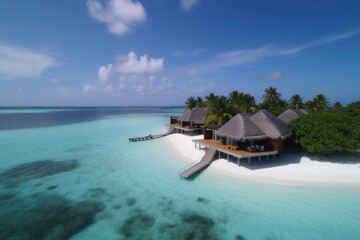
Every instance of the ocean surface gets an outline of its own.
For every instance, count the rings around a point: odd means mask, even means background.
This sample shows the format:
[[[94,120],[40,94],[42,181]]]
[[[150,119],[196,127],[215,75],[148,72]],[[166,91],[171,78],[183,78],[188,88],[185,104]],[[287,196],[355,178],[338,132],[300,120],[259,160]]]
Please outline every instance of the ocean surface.
[[[129,142],[128,137],[150,133],[154,134],[164,132],[164,126],[172,115],[180,115],[184,109],[180,108],[134,107],[95,107],[91,108],[0,108],[0,239],[196,239],[246,239],[279,240],[304,239],[311,240],[360,239],[360,190],[351,188],[312,187],[286,186],[232,179],[205,171],[191,181],[179,179],[179,171],[188,165],[178,155],[172,153],[164,139],[139,142]]]

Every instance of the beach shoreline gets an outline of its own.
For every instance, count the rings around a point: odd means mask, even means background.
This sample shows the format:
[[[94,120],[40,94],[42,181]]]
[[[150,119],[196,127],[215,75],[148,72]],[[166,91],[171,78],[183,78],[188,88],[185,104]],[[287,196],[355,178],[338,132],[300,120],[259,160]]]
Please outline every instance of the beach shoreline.
[[[245,180],[273,184],[287,185],[308,186],[333,187],[360,187],[360,163],[354,164],[323,162],[313,160],[308,157],[301,154],[291,153],[283,153],[278,157],[269,161],[263,160],[259,163],[254,157],[251,164],[247,164],[247,160],[243,159],[239,166],[234,162],[229,162],[225,159],[216,159],[206,170],[213,174],[220,175],[234,179]],[[181,134],[172,134],[164,138],[173,153],[188,164],[199,162],[205,153],[204,150],[195,149],[195,145],[191,140],[198,139],[202,139],[203,135],[193,136],[189,136]]]

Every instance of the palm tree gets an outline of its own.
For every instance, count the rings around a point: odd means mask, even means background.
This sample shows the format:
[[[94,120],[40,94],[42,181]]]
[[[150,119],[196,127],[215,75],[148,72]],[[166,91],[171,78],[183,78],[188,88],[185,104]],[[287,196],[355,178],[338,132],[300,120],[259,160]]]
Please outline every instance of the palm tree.
[[[196,106],[199,107],[204,107],[204,103],[202,98],[199,96],[198,96],[196,100]]]
[[[243,101],[242,106],[241,108],[242,112],[255,112],[257,111],[256,106],[256,102],[255,97],[249,94],[243,94]]]
[[[305,108],[310,111],[312,112],[316,112],[317,110],[317,108],[315,102],[311,100],[307,101],[305,104]]]
[[[319,94],[311,100],[307,102],[305,104],[307,108],[308,109],[313,112],[320,112],[327,111],[329,108],[329,102],[326,96],[322,94]]]
[[[290,99],[290,108],[298,110],[299,109],[303,108],[304,106],[303,102],[303,98],[298,94],[294,94]]]
[[[243,100],[243,97],[244,93],[240,92],[239,92],[235,90],[235,91],[230,92],[229,96],[229,100],[233,109],[233,113],[238,113],[242,111],[241,109]]]
[[[277,91],[277,88],[272,87],[268,87],[270,88],[265,89],[263,96],[263,105],[269,107],[267,106],[272,106],[277,105],[280,101],[281,94]]]
[[[216,102],[218,98],[218,96],[213,93],[210,93],[209,95],[205,97],[205,106],[208,108]]]
[[[192,96],[188,98],[187,99],[185,103],[187,111],[188,110],[190,110],[196,107],[197,105],[197,100],[193,97]]]
[[[332,109],[335,111],[337,111],[343,108],[343,106],[340,102],[336,101],[338,102],[335,102]]]
[[[219,96],[221,97],[217,97],[217,100],[212,102],[212,104],[208,106],[207,116],[206,120],[206,124],[224,125],[222,124],[224,124],[232,118],[232,116],[231,112],[232,108],[229,100],[224,96]]]
[[[316,106],[316,111],[320,112],[325,111],[327,111],[329,108],[329,102],[327,98],[324,94],[318,94],[313,100],[313,101]]]

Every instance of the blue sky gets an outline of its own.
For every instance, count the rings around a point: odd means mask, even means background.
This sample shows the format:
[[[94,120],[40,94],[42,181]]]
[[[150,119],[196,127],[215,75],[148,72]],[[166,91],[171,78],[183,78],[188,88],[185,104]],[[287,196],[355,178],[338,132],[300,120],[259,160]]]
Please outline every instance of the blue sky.
[[[283,98],[288,99],[296,92],[308,100],[320,93],[326,94],[332,103],[339,100],[345,104],[360,99],[360,1],[315,1],[203,0],[144,0],[140,1],[122,0],[78,0],[46,1],[4,0],[0,9],[0,106],[75,106],[182,105],[188,96],[205,96],[211,92],[221,95],[226,95],[233,90],[252,93],[260,103],[264,89],[270,86],[277,87]]]

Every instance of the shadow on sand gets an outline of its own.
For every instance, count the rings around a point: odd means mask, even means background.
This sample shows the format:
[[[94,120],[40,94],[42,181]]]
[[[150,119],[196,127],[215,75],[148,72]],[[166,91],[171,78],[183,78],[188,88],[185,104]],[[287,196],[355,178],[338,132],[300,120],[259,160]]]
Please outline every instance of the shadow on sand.
[[[312,154],[307,152],[301,148],[295,148],[290,148],[283,152],[275,158],[271,157],[270,156],[268,161],[264,156],[260,160],[256,157],[251,158],[251,162],[252,163],[248,164],[248,159],[241,159],[240,166],[253,170],[263,169],[283,166],[291,164],[299,164],[302,157],[309,157],[312,161],[325,162],[344,164],[356,164],[360,163],[360,153],[348,153],[326,154]],[[232,158],[230,157],[229,161],[233,163],[237,164],[237,158]]]
[[[299,164],[301,160],[302,157],[306,155],[306,154],[307,153],[300,149],[288,149],[280,154],[280,155],[274,157],[274,158],[270,155],[268,160],[264,156],[259,159],[258,157],[252,157],[249,165],[248,160],[247,158],[240,159],[240,166],[244,167],[251,170],[256,170],[270,168],[283,166],[291,164]],[[234,158],[230,157],[228,161],[233,163],[238,164],[238,162],[237,158]]]

